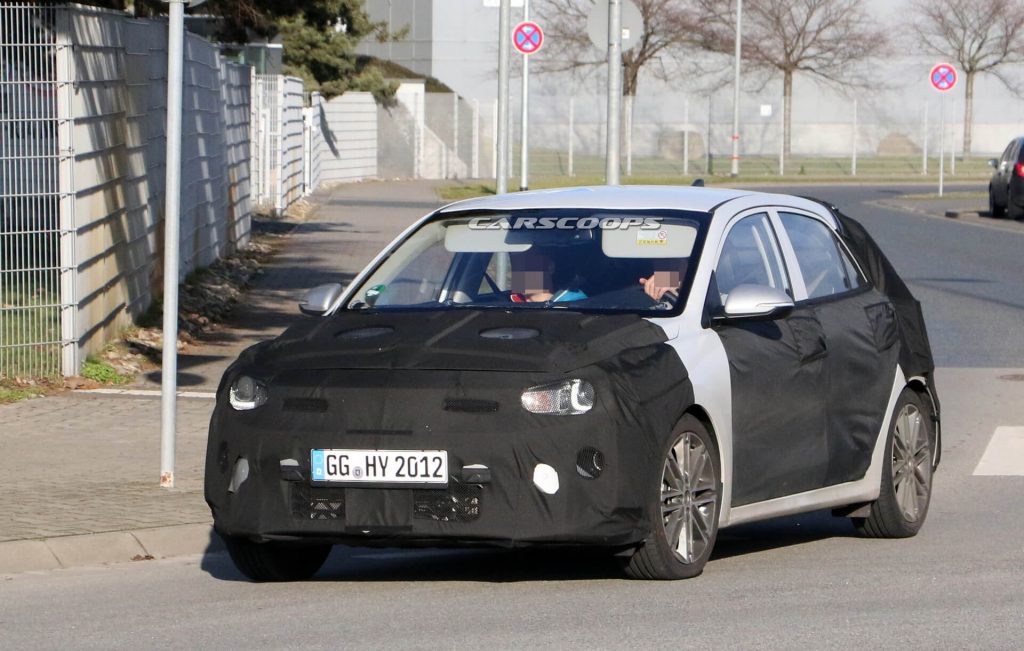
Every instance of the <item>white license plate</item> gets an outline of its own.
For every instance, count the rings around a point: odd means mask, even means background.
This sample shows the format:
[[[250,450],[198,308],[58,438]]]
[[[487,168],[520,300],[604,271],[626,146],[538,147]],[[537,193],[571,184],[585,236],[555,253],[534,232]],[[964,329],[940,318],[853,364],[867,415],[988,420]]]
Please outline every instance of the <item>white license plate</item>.
[[[313,449],[311,453],[311,473],[313,481],[394,484],[448,484],[448,459],[446,451],[430,450],[369,450]]]

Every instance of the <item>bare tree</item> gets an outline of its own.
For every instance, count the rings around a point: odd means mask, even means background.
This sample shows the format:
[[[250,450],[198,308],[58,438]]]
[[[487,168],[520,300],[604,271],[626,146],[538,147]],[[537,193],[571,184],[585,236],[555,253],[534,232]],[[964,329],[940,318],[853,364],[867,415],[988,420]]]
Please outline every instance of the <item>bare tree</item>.
[[[992,74],[1010,87],[1009,81],[997,70],[1002,65],[1024,62],[1024,2],[1019,0],[914,0],[914,8],[919,18],[911,25],[924,47],[932,53],[952,59],[959,65],[964,77],[965,99],[963,152],[970,155],[972,145],[973,102],[975,77],[980,73]]]
[[[781,75],[785,105],[784,118],[784,155],[789,156],[791,147],[792,84],[796,73],[806,74],[834,87],[861,87],[867,85],[867,80],[857,65],[867,59],[884,53],[888,40],[884,31],[873,25],[863,8],[863,0],[744,0],[742,20],[742,63],[749,68]],[[707,49],[725,54],[733,53],[735,34],[735,0],[694,0],[698,7],[703,33],[702,45]]]
[[[680,52],[695,45],[699,38],[694,15],[688,0],[633,0],[643,18],[643,32],[637,44],[622,53],[623,83],[622,87],[626,102],[624,139],[625,137],[627,161],[631,160],[631,138],[633,101],[636,95],[641,71],[649,68],[656,77],[667,78],[676,67]],[[542,72],[571,72],[585,75],[601,68],[607,63],[607,53],[591,44],[586,27],[588,16],[595,6],[594,0],[537,0],[536,11],[546,34],[544,56],[537,61],[537,69]]]

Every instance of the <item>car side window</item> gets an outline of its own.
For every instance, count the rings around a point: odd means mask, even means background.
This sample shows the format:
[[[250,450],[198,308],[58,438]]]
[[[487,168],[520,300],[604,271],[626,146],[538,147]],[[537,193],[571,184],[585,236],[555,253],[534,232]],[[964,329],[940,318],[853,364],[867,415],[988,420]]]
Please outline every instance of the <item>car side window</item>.
[[[809,299],[825,297],[856,289],[864,284],[864,280],[853,261],[841,246],[832,232],[825,224],[808,216],[780,211],[779,216],[792,244],[800,271],[803,277]]]
[[[1007,146],[1003,153],[1001,157],[1001,162],[1008,162],[1012,159],[1013,153],[1017,143],[1017,141],[1011,141]]]
[[[727,295],[736,287],[743,284],[752,284],[772,287],[780,289],[793,296],[778,243],[766,213],[760,213],[745,217],[734,224],[727,234],[715,272],[717,285],[723,304]]]

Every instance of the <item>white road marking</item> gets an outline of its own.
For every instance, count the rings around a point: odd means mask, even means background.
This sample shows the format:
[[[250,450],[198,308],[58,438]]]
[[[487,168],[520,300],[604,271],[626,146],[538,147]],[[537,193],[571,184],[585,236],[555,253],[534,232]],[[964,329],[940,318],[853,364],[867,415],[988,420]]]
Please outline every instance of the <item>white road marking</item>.
[[[986,449],[973,474],[987,476],[1024,476],[1024,427],[1001,426],[996,428]]]
[[[161,390],[135,389],[125,389],[99,388],[101,389],[80,390],[79,393],[97,394],[118,395],[149,397],[161,397]],[[216,398],[216,392],[196,391],[178,391],[177,396],[181,398],[212,399]]]

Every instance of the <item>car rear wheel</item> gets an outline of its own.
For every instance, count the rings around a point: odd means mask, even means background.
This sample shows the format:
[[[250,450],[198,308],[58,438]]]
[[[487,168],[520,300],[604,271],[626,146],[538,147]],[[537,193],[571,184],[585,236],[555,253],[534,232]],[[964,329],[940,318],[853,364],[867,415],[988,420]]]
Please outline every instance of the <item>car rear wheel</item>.
[[[995,199],[991,186],[990,186],[988,195],[989,203],[989,216],[995,218],[1003,217],[1005,214],[1005,207],[998,204]]]
[[[854,518],[854,524],[863,536],[879,538],[900,538],[914,536],[923,524],[929,507],[934,465],[934,433],[929,411],[925,408],[921,399],[913,390],[907,388],[900,394],[888,435],[886,461],[883,467],[880,496],[871,506],[871,512],[868,518]]]
[[[718,456],[714,440],[701,422],[688,415],[680,423],[663,452],[657,486],[652,486],[650,501],[652,530],[642,544],[634,550],[625,565],[626,575],[636,579],[679,579],[695,577],[701,573],[713,549],[717,535],[722,490]]]
[[[244,539],[226,537],[225,543],[232,561],[245,576],[256,582],[273,582],[300,581],[312,577],[321,567],[331,551],[331,545],[295,546],[272,542],[258,543]]]

